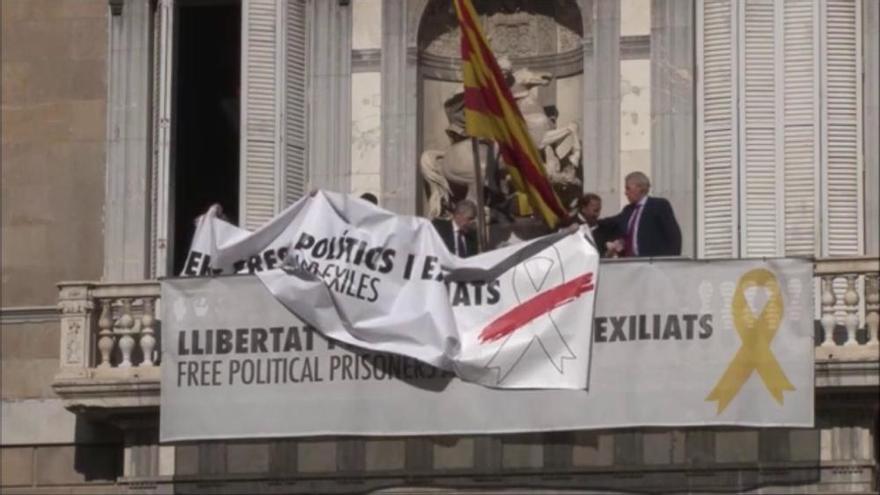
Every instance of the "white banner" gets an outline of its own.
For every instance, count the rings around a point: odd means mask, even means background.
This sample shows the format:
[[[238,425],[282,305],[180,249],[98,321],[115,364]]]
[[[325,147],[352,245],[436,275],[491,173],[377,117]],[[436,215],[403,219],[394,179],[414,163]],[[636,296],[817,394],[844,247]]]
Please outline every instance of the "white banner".
[[[200,219],[183,275],[254,273],[290,311],[331,338],[366,349],[409,356],[445,370],[453,371],[461,378],[490,387],[586,389],[589,368],[591,325],[594,302],[598,253],[581,231],[566,232],[463,259],[451,254],[430,222],[422,218],[396,215],[364,201],[340,194],[319,192],[296,203],[253,234],[217,218],[213,210]]]
[[[812,265],[806,260],[663,261],[610,263],[601,265],[592,338],[592,358],[588,390],[494,390],[459,380],[453,375],[408,358],[335,345],[290,314],[255,276],[171,279],[162,281],[162,348],[161,441],[329,435],[477,434],[627,427],[665,427],[721,425],[811,427],[814,420],[814,368]],[[591,323],[583,320],[572,325],[583,330]],[[542,355],[533,345],[527,352]]]

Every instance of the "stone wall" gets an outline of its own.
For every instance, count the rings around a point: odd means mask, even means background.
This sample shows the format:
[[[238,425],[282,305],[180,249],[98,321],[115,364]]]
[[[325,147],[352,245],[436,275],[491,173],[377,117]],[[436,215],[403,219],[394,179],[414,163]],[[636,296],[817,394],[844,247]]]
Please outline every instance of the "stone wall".
[[[0,491],[12,493],[11,487],[44,486],[89,483],[91,493],[116,478],[120,449],[113,433],[99,432],[65,409],[50,387],[58,368],[59,330],[56,283],[62,280],[98,279],[101,275],[103,259],[102,209],[104,200],[106,123],[107,0],[2,0],[0,18],[2,34],[2,103],[0,107],[2,134],[2,219],[2,287],[0,336],[2,340],[2,446],[0,450]]]
[[[101,218],[104,194],[107,22],[108,4],[106,0],[2,0],[2,180],[2,302],[2,307],[54,305],[57,297],[56,283],[61,280],[96,279],[101,275],[103,242]]]
[[[331,437],[320,439],[293,439],[199,442],[176,447],[174,486],[178,493],[198,492],[209,487],[218,491],[263,492],[281,487],[291,493],[337,490],[367,491],[387,487],[392,490],[451,488],[453,493],[476,489],[491,493],[520,488],[576,489],[695,490],[751,490],[757,485],[773,486],[772,493],[870,493],[876,486],[876,401],[862,394],[846,392],[827,395],[823,392],[818,400],[816,429],[762,428],[714,428],[615,430],[455,437],[449,436],[410,438],[360,439]]]
[[[3,400],[47,399],[55,397],[51,387],[53,376],[58,371],[59,355],[59,322],[44,322],[9,324],[4,324],[0,333],[0,353],[2,364],[2,388],[0,395]]]

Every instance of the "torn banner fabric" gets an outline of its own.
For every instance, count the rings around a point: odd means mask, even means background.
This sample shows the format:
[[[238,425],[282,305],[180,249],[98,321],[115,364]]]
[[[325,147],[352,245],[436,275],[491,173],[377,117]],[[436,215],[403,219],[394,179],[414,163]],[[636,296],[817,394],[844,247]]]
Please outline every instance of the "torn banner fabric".
[[[183,276],[255,273],[274,296],[295,315],[332,339],[370,350],[405,355],[446,370],[454,371],[460,378],[490,387],[587,389],[598,254],[582,231],[560,233],[463,259],[450,253],[428,219],[397,215],[356,198],[328,192],[318,192],[295,203],[255,232],[248,232],[218,218],[213,209],[200,219],[184,270]]]

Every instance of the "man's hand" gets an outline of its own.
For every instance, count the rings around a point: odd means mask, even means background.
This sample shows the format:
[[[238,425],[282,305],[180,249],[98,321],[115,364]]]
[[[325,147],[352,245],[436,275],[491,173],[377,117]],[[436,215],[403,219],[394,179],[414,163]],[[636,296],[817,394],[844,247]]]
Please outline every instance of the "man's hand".
[[[606,256],[611,257],[619,257],[624,250],[624,246],[623,242],[619,239],[617,240],[606,242],[605,249],[606,247]]]

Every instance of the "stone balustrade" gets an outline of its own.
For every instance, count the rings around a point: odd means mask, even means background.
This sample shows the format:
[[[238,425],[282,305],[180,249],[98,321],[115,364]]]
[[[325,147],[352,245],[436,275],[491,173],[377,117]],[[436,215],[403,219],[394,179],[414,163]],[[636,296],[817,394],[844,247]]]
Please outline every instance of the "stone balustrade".
[[[149,367],[156,365],[156,341],[154,328],[156,320],[154,310],[157,296],[144,296],[140,298],[111,296],[107,297],[96,296],[95,301],[100,307],[100,315],[97,321],[97,348],[100,354],[96,365],[99,369],[113,366],[113,361],[118,368],[125,368],[135,366]],[[118,360],[110,359],[118,349]],[[140,301],[139,312],[133,305]]]
[[[159,355],[157,344],[159,336],[156,310],[159,299],[159,283],[154,281],[120,284],[71,282],[60,284],[60,306],[62,314],[62,332],[65,338],[62,342],[62,367],[75,365],[97,369],[141,367],[146,368],[158,365]]]
[[[131,283],[66,282],[59,284],[59,305],[61,312],[60,370],[53,383],[54,390],[66,401],[69,408],[158,406],[161,321],[158,317],[160,289],[157,280]]]
[[[160,289],[157,280],[128,283],[66,282],[59,284],[59,304],[61,311],[61,338],[60,369],[53,386],[57,393],[68,400],[68,407],[103,407],[134,402],[138,405],[158,405],[161,321],[159,317]],[[862,374],[876,371],[878,356],[878,327],[880,304],[879,284],[880,259],[876,258],[821,259],[815,263],[817,331],[816,369],[827,376],[827,365],[855,366],[850,373]],[[818,386],[833,386],[853,382],[821,379]]]
[[[878,327],[880,317],[880,258],[846,258],[844,259],[826,259],[816,261],[814,270],[817,281],[816,303],[820,310],[819,324],[821,329],[819,341],[816,351],[816,358],[820,361],[842,360],[847,361],[878,360]]]

